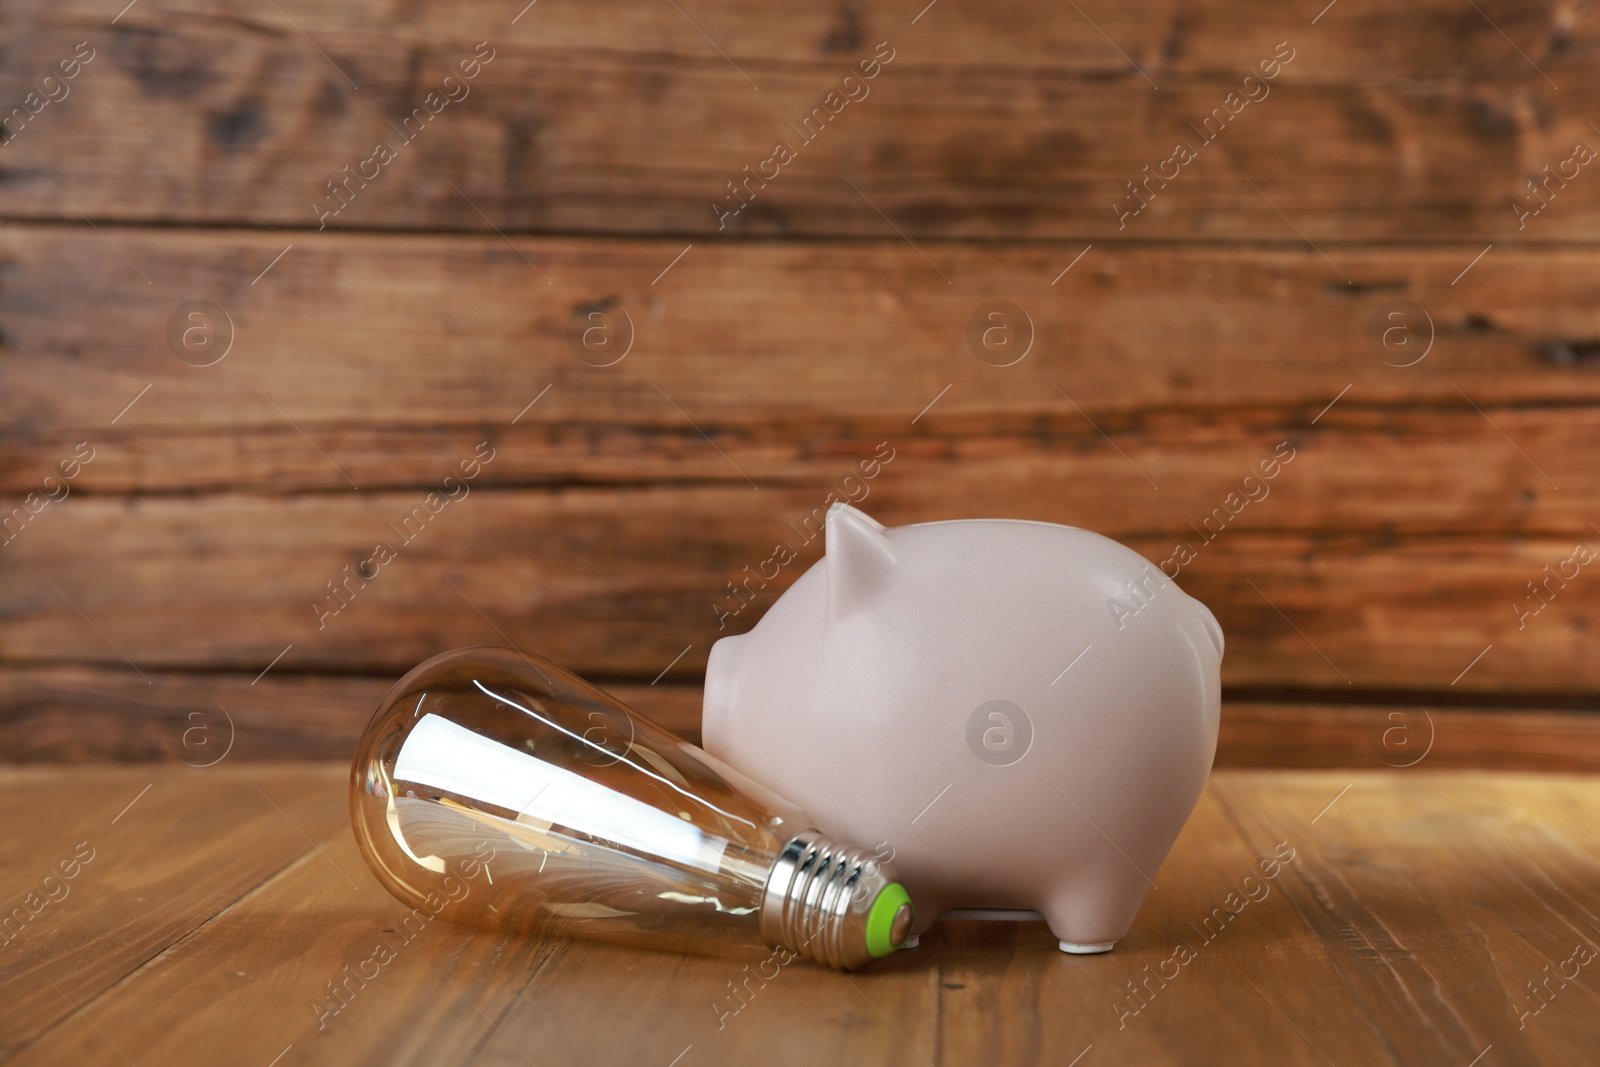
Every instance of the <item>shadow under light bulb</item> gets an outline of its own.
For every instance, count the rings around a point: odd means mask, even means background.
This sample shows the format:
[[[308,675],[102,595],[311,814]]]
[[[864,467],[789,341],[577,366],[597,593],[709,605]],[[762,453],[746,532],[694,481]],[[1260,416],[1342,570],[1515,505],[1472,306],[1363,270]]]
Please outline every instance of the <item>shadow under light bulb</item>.
[[[440,654],[410,671],[385,696],[359,743],[351,775],[351,819],[360,850],[381,883],[401,901],[429,916],[492,929],[596,939],[644,947],[759,958],[781,948],[838,969],[854,970],[903,946],[914,918],[911,902],[889,865],[820,833],[799,809],[585,681],[543,659],[500,648],[477,647]]]

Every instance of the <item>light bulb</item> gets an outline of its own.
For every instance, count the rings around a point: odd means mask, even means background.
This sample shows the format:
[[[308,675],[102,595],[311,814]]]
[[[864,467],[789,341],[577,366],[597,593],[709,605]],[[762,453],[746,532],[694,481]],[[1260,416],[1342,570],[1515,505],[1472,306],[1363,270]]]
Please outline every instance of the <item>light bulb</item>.
[[[424,922],[431,917],[493,929],[588,938],[668,950],[757,957],[784,950],[842,970],[854,970],[902,946],[913,920],[912,904],[889,864],[820,833],[796,807],[576,676],[537,656],[480,646],[444,653],[411,670],[384,697],[358,745],[351,776],[351,816],[360,851],[381,882]]]

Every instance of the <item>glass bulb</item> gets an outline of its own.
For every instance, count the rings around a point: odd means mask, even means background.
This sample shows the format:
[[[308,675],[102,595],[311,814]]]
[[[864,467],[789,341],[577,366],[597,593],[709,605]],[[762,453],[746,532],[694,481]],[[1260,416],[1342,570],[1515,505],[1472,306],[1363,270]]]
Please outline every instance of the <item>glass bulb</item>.
[[[651,948],[756,957],[783,949],[839,969],[854,970],[900,947],[912,926],[912,904],[887,863],[819,833],[799,809],[580,678],[541,658],[501,648],[477,647],[438,655],[409,672],[384,697],[358,745],[351,776],[351,816],[360,851],[385,888],[422,915],[499,930],[591,938]]]

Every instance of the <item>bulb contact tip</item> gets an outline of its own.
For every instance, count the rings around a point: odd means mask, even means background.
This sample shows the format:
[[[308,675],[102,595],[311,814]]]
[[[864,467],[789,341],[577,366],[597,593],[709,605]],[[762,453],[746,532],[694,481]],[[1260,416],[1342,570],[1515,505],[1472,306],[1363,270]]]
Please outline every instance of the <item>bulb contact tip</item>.
[[[861,850],[840,843],[813,829],[796,834],[782,849],[768,874],[760,915],[762,937],[773,947],[784,947],[836,970],[856,970],[902,947],[914,922],[914,907],[892,868]]]

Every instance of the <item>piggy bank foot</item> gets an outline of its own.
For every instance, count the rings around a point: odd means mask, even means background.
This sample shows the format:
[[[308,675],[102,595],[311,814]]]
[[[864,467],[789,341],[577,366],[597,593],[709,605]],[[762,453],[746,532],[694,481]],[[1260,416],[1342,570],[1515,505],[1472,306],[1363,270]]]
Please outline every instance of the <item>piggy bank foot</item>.
[[[1082,944],[1062,940],[1058,942],[1060,951],[1071,954],[1097,954],[1109,952],[1114,946],[1115,942],[1111,942],[1092,944]]]
[[[1109,952],[1129,928],[1140,897],[1132,888],[1103,883],[1071,887],[1059,893],[1039,908],[1062,952],[1073,954],[1097,954]]]

